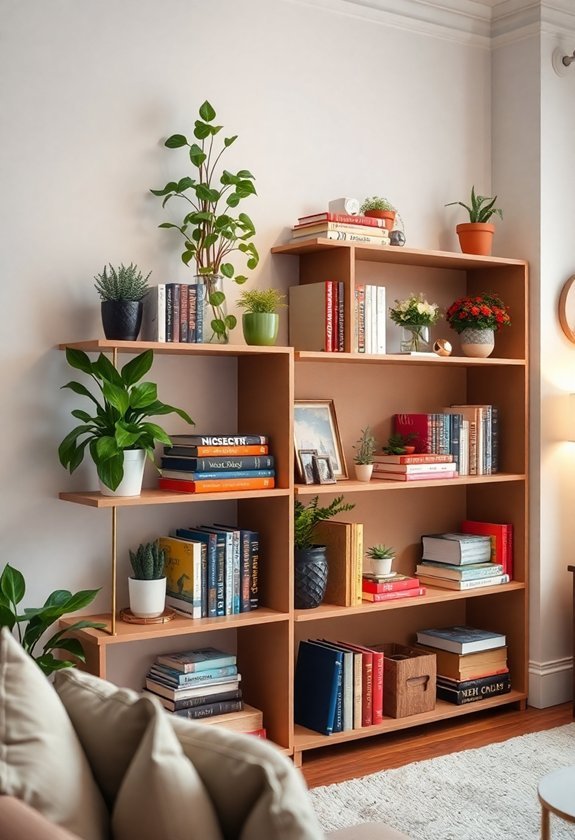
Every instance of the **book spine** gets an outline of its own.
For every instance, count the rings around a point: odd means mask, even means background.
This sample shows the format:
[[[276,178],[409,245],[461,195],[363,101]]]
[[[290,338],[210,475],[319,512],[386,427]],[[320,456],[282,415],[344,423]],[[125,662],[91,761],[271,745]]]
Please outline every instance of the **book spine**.
[[[377,334],[376,351],[379,354],[386,354],[386,348],[386,287],[378,285],[376,288],[376,303],[377,321],[376,336]]]
[[[209,617],[208,590],[208,549],[206,543],[201,543],[201,618]]]
[[[173,713],[178,716],[196,720],[223,714],[241,711],[243,710],[243,702],[241,699],[221,701],[203,705],[175,710]]]
[[[292,236],[297,239],[312,235],[322,236],[326,233],[332,231],[355,234],[359,235],[363,234],[379,238],[384,238],[389,241],[389,234],[386,228],[371,226],[360,224],[349,225],[345,223],[333,222],[324,220],[318,222],[294,225],[292,228]]]
[[[225,547],[224,574],[224,615],[231,615],[235,613],[234,604],[234,569],[233,546],[233,534],[230,532],[225,535],[225,539],[224,543]]]
[[[202,284],[196,284],[196,343],[202,343],[204,339],[204,315],[206,295],[206,287]]]
[[[164,446],[164,455],[178,455],[181,457],[207,457],[214,456],[218,457],[241,456],[251,456],[268,455],[269,445],[223,446],[216,446],[192,445],[184,444],[178,445],[177,444],[170,446]]]
[[[175,284],[171,283],[165,285],[165,342],[173,342],[173,289]]]
[[[226,552],[226,538],[218,534],[216,537],[216,615],[219,617],[226,615],[225,586]]]
[[[366,600],[376,603],[404,598],[421,596],[426,594],[426,590],[425,587],[420,586],[418,587],[397,591],[379,592],[373,593],[364,591],[363,598]]]
[[[366,353],[365,342],[365,285],[356,286],[356,299],[357,321],[357,352],[362,353]]]
[[[383,720],[383,704],[384,682],[384,655],[382,651],[373,651],[373,689],[372,712],[372,724],[380,724]]]
[[[373,719],[373,657],[371,653],[363,653],[363,660],[362,683],[362,726],[368,726],[372,725]]]
[[[327,230],[321,232],[309,233],[309,238],[325,238],[330,240],[343,241],[349,241],[370,244],[376,244],[382,246],[389,246],[389,237],[377,235],[372,235],[362,232],[357,234],[349,231],[339,230]],[[296,238],[302,240],[306,238],[305,236],[299,236]]]
[[[188,317],[187,340],[188,343],[196,343],[196,318],[197,296],[197,288],[195,284],[189,284],[187,288],[188,304]]]
[[[430,415],[423,413],[402,413],[393,415],[394,432],[405,436],[414,435],[411,442],[415,445],[416,453],[433,453],[432,442],[432,424]]]
[[[354,651],[354,665],[353,688],[354,693],[353,710],[353,729],[360,729],[362,726],[362,710],[363,706],[362,693],[362,679],[363,657],[361,653]]]
[[[238,612],[249,612],[251,608],[250,595],[251,584],[250,571],[250,546],[249,535],[241,533],[238,542],[237,563],[236,563],[238,587],[238,595],[237,602]]]
[[[181,445],[192,446],[229,447],[260,445],[264,445],[269,443],[269,436],[261,435],[201,435],[187,434],[180,437],[180,441]],[[173,439],[178,440],[177,434]],[[185,438],[185,443],[181,438]]]
[[[451,455],[424,454],[412,455],[399,455],[395,456],[377,455],[373,455],[374,464],[384,464],[386,463],[402,465],[417,465],[432,464],[453,463],[453,459]]]
[[[365,286],[364,324],[365,342],[365,350],[366,354],[370,354],[373,352],[372,343],[372,292],[373,286],[367,283]]]
[[[496,474],[499,470],[499,411],[497,406],[491,406],[491,472]]]
[[[333,733],[342,732],[343,730],[343,663],[342,666],[338,669],[337,674],[336,699],[335,711],[333,725]]]
[[[377,469],[379,470],[374,470],[374,476],[380,479],[395,481],[406,481],[404,482],[423,480],[439,480],[456,478],[458,474],[454,471],[431,472],[431,471],[416,473],[407,473],[391,472]]]
[[[172,320],[173,342],[180,342],[180,283],[175,283],[171,285],[173,289],[172,294]]]
[[[169,469],[162,468],[160,471],[162,476],[166,478],[172,478],[183,479],[192,481],[232,479],[267,478],[275,476],[275,470],[271,469],[205,471],[190,471],[183,469]]]
[[[189,308],[188,289],[187,284],[179,284],[179,298],[180,302],[179,317],[179,338],[180,342],[188,343],[188,329],[189,325],[188,321],[189,313]]]
[[[332,289],[332,297],[331,312],[333,333],[332,340],[332,346],[333,352],[339,352],[338,342],[339,326],[339,283],[332,281],[330,281]]]
[[[451,461],[444,463],[401,464],[387,464],[379,462],[374,462],[374,472],[394,472],[398,474],[403,474],[436,473],[447,473],[455,471],[455,462]]]
[[[334,348],[333,339],[333,285],[332,281],[325,281],[325,348],[326,352],[333,352]]]
[[[498,696],[510,692],[511,688],[510,681],[502,679],[498,682],[482,688],[460,689],[452,689],[438,683],[436,687],[436,694],[437,698],[459,705],[479,701],[487,697]]]
[[[381,593],[399,591],[418,588],[419,584],[417,578],[411,578],[407,580],[394,581],[394,580],[378,582],[374,580],[364,579],[362,583],[363,592],[374,593]]]
[[[338,289],[338,309],[337,318],[338,330],[337,334],[338,338],[337,343],[337,348],[339,352],[344,352],[345,348],[345,293],[343,281],[338,281],[337,285]]]
[[[171,684],[175,687],[182,686],[188,686],[196,684],[203,684],[217,678],[237,675],[237,666],[233,665],[199,671],[188,673],[182,673],[166,666],[155,664],[150,669],[148,676],[153,679],[157,677],[163,681]]]
[[[161,467],[165,469],[182,470],[200,473],[207,472],[229,472],[260,470],[273,471],[275,464],[273,456],[243,456],[224,458],[218,457],[206,458],[167,456],[161,456]]]
[[[259,489],[273,489],[275,485],[275,478],[219,479],[213,479],[206,481],[191,481],[169,478],[160,478],[158,482],[159,489],[168,491],[188,493],[205,493]]]
[[[326,212],[303,217],[299,217],[297,221],[301,224],[309,224],[317,222],[326,221],[343,224],[356,225],[363,225],[378,228],[385,228],[384,220],[360,215],[354,215]]]
[[[468,566],[455,566],[447,564],[443,565],[434,561],[424,561],[416,566],[416,574],[422,574],[433,577],[445,577],[457,580],[468,580],[501,576],[504,573],[501,565],[492,563],[491,561],[485,563],[483,568]]]
[[[259,533],[256,531],[250,531],[250,556],[249,565],[250,587],[250,610],[258,609],[259,603]]]

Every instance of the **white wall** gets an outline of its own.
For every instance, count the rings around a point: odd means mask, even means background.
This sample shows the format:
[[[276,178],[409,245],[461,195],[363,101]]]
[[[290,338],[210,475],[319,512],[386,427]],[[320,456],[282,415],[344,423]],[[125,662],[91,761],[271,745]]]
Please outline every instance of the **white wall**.
[[[96,4],[67,0],[0,0],[3,21],[0,60],[2,258],[2,430],[0,448],[4,490],[0,531],[0,558],[25,572],[30,585],[26,603],[33,606],[55,588],[103,587],[97,606],[106,611],[109,601],[109,513],[58,502],[57,490],[91,486],[94,471],[87,468],[70,478],[58,464],[56,447],[72,424],[70,398],[58,389],[71,377],[56,343],[102,335],[92,277],[104,264],[134,261],[158,282],[190,278],[180,261],[177,236],[156,227],[166,217],[148,189],[189,173],[184,153],[163,149],[162,140],[173,132],[191,133],[198,106],[208,97],[227,132],[240,135],[227,156],[228,168],[248,168],[255,174],[258,197],[244,206],[255,222],[262,260],[251,284],[285,286],[294,280],[295,267],[269,256],[270,246],[285,239],[297,216],[325,208],[328,199],[343,195],[385,194],[400,208],[411,247],[457,249],[453,228],[460,215],[444,203],[466,197],[471,184],[490,190],[490,57],[481,46],[416,33],[289,0],[195,0],[101,0]],[[207,360],[190,369],[180,360],[157,360],[154,369],[161,383],[160,398],[187,407],[201,430],[225,431],[234,398],[229,386],[234,370],[222,371]],[[188,509],[121,511],[120,569],[126,570],[126,547],[151,538],[190,514]],[[223,410],[204,398],[216,377]]]

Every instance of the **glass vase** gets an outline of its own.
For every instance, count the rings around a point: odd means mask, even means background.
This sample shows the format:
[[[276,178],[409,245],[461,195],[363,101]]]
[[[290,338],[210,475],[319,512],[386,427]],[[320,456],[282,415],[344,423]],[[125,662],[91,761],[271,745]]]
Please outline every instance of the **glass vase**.
[[[224,291],[224,277],[220,275],[194,275],[194,283],[203,284],[205,289],[203,312],[203,343],[218,343],[225,344],[229,343],[229,327],[226,321],[227,317],[227,304]]]
[[[430,335],[430,330],[429,325],[412,325],[406,324],[401,326],[400,353],[423,352],[431,352]]]

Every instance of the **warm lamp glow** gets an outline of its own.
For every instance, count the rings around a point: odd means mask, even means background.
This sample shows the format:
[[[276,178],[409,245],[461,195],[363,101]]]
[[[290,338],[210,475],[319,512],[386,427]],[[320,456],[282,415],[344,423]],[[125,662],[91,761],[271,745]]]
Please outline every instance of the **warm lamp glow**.
[[[566,439],[569,441],[575,442],[575,393],[569,394],[568,415],[568,421],[567,434]]]

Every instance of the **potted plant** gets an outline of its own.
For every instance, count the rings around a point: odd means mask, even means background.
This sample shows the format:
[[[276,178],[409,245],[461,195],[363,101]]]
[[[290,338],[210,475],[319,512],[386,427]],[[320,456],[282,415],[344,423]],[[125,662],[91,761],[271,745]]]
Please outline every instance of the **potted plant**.
[[[381,544],[376,544],[368,548],[366,554],[370,560],[371,570],[375,576],[386,576],[391,574],[393,561],[395,557],[395,550],[388,546]]]
[[[356,478],[360,481],[370,481],[373,470],[373,459],[377,444],[369,426],[366,426],[361,432],[361,436],[353,447],[356,452],[354,459]]]
[[[399,433],[394,433],[389,436],[387,445],[383,447],[384,454],[392,455],[411,454],[415,452],[415,445],[411,445],[410,441],[415,440],[417,436],[415,433],[410,433],[406,435]]]
[[[0,627],[6,626],[12,631],[16,628],[17,637],[24,650],[32,657],[47,677],[56,670],[73,666],[77,663],[66,656],[71,655],[75,659],[85,664],[86,658],[82,645],[79,640],[70,636],[74,631],[86,628],[104,628],[105,624],[82,619],[46,638],[45,634],[53,624],[65,615],[87,607],[95,598],[100,589],[78,591],[74,594],[65,590],[56,590],[49,595],[41,608],[26,608],[19,612],[18,606],[24,598],[26,591],[25,579],[21,572],[7,563],[0,577]],[[35,652],[41,638],[43,642],[41,652]],[[53,656],[56,651],[64,654],[64,658]]]
[[[502,220],[503,216],[502,210],[494,207],[498,196],[488,197],[476,195],[474,186],[472,185],[470,205],[457,201],[448,203],[444,206],[460,205],[469,212],[469,222],[458,224],[456,228],[462,252],[483,255],[490,255],[492,251],[492,243],[495,227],[489,221],[494,215],[498,215]]]
[[[70,366],[90,376],[100,392],[97,399],[82,383],[71,381],[62,387],[87,398],[96,406],[93,414],[77,408],[70,413],[82,422],[66,435],[58,450],[60,463],[72,473],[82,463],[87,446],[96,466],[103,495],[133,496],[140,493],[146,455],[153,464],[155,442],[171,445],[171,439],[162,428],[147,418],[174,412],[191,425],[195,423],[184,410],[163,403],[157,399],[157,386],[153,382],[139,382],[152,366],[153,350],[147,350],[135,357],[118,371],[112,363],[103,353],[93,363],[85,352],[72,348],[66,348],[66,357]]]
[[[242,319],[242,326],[245,340],[247,344],[252,345],[266,346],[275,345],[277,339],[279,324],[278,308],[287,305],[283,302],[286,297],[275,288],[260,290],[243,290],[238,301],[237,305],[245,310]]]
[[[313,543],[314,529],[319,522],[333,517],[340,513],[353,509],[355,505],[343,502],[343,494],[334,498],[328,506],[319,507],[317,495],[306,505],[296,499],[294,510],[295,587],[294,591],[295,607],[299,609],[315,608],[322,602],[326,589],[328,573],[327,551],[325,545],[317,545]]]
[[[387,198],[376,196],[366,197],[360,208],[360,214],[365,216],[382,219],[387,230],[392,230],[395,222],[396,213],[396,209]]]
[[[406,298],[401,300],[395,299],[395,305],[389,308],[389,313],[392,321],[401,327],[400,348],[400,353],[407,353],[432,352],[430,340],[430,327],[438,321],[441,316],[440,307],[435,303],[429,303],[422,293],[416,294],[412,293]]]
[[[134,616],[142,618],[154,618],[160,616],[165,608],[166,585],[165,566],[165,551],[156,541],[144,544],[140,544],[136,552],[129,550],[130,561],[132,566],[133,574],[128,580],[130,609]]]
[[[211,104],[206,100],[199,109],[199,119],[195,121],[194,139],[191,143],[183,134],[173,134],[163,144],[172,150],[187,147],[189,160],[194,170],[192,176],[186,176],[177,181],[169,181],[163,189],[151,190],[154,195],[163,198],[163,207],[172,198],[177,197],[186,201],[186,212],[180,224],[164,222],[159,227],[178,230],[185,240],[181,259],[187,265],[194,260],[197,268],[198,280],[206,284],[206,303],[211,311],[205,319],[206,324],[211,323],[213,341],[229,343],[229,331],[236,326],[237,320],[233,314],[227,314],[225,293],[223,287],[224,277],[240,284],[246,283],[247,277],[237,272],[229,257],[234,252],[240,252],[247,260],[247,268],[253,270],[260,259],[255,244],[248,241],[255,236],[255,227],[246,213],[231,214],[241,201],[255,194],[254,177],[248,170],[242,169],[234,173],[224,169],[218,177],[216,170],[222,154],[237,139],[237,135],[224,138],[222,148],[214,147],[214,139],[223,126],[214,124],[216,113]]]
[[[488,357],[494,349],[495,340],[494,336],[496,331],[511,324],[508,308],[498,296],[493,294],[462,297],[455,301],[447,310],[446,319],[449,324],[460,336],[462,352],[467,356],[474,357]]]
[[[119,268],[115,268],[109,263],[109,274],[108,267],[104,267],[103,271],[94,277],[96,289],[101,299],[101,315],[104,332],[107,339],[120,340],[136,340],[141,327],[143,307],[143,300],[149,290],[148,282],[151,272],[144,278],[137,266],[132,263],[127,267],[121,264]]]

